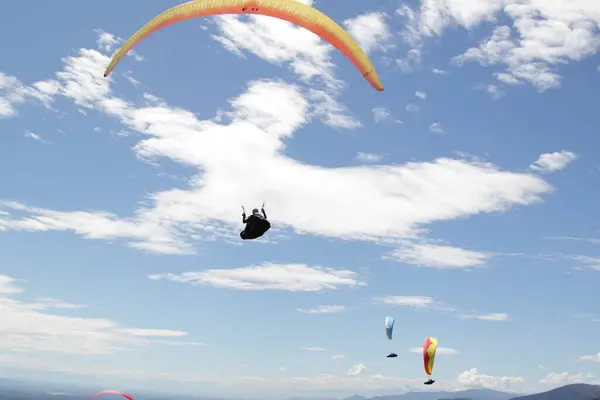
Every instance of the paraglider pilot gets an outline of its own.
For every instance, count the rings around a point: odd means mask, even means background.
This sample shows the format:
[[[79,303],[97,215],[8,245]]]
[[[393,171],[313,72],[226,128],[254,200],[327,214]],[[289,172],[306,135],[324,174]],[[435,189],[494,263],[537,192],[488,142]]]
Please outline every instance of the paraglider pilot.
[[[252,210],[252,214],[247,218],[244,208],[242,207],[243,211],[242,216],[242,222],[246,225],[244,230],[240,233],[240,237],[244,240],[252,240],[261,237],[264,233],[270,229],[270,223],[267,219],[267,215],[264,208],[264,203],[261,208],[262,216],[257,208]]]
[[[434,383],[436,381],[431,379],[430,379],[427,381],[423,383],[426,385],[430,385]]]
[[[392,352],[393,353],[391,353],[387,356],[385,357],[389,358],[393,358],[398,357],[397,354],[396,354]]]

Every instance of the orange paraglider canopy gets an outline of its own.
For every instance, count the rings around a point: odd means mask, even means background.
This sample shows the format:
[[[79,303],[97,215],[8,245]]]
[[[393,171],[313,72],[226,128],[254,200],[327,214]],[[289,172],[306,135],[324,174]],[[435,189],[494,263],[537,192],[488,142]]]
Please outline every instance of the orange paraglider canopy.
[[[347,31],[326,15],[314,8],[294,0],[195,0],[174,7],[165,11],[151,20],[130,37],[113,57],[104,74],[106,78],[125,55],[140,42],[153,33],[165,27],[178,22],[198,17],[228,14],[255,14],[269,16],[290,22],[302,27],[314,33],[330,43],[346,56],[361,73],[366,80],[378,91],[383,91],[383,86],[373,65],[366,53],[358,44]]]

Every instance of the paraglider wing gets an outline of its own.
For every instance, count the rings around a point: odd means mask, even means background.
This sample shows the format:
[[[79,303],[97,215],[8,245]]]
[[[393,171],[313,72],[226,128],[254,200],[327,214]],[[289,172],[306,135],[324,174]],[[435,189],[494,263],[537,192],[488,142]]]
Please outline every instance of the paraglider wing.
[[[386,316],[385,321],[385,331],[386,335],[389,340],[392,340],[393,329],[395,320],[394,317],[392,317]]]
[[[114,55],[104,74],[106,78],[125,55],[140,42],[154,32],[162,28],[178,22],[198,17],[228,14],[258,14],[276,18],[296,24],[314,33],[330,43],[346,56],[361,73],[366,80],[378,91],[383,91],[383,86],[372,63],[367,55],[350,34],[329,17],[312,7],[294,0],[195,0],[174,7],[165,11],[151,20],[130,37]]]
[[[92,399],[105,394],[115,394],[120,395],[128,399],[129,400],[134,400],[134,398],[128,394],[126,393],[114,390],[107,390],[100,392],[91,398]]]
[[[435,356],[438,344],[437,339],[431,337],[427,337],[424,343],[423,351],[424,367],[427,374],[431,376],[434,365]]]

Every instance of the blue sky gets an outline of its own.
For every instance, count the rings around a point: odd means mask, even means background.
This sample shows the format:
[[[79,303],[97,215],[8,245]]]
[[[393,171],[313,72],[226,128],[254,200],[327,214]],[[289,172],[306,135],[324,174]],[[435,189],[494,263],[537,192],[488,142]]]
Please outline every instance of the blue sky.
[[[489,388],[518,391],[537,391],[572,382],[597,382],[600,357],[593,341],[600,319],[600,306],[594,301],[600,264],[597,207],[600,195],[596,110],[600,8],[595,0],[570,2],[463,0],[408,2],[316,2],[312,4],[346,27],[370,55],[386,90],[375,92],[342,54],[303,28],[265,17],[227,17],[196,19],[168,27],[143,41],[106,80],[101,74],[120,43],[147,21],[175,2],[108,2],[36,4],[35,12],[15,1],[0,16],[2,59],[0,63],[0,316],[0,370],[3,376],[81,383],[133,391],[143,389],[229,396],[283,396],[295,394],[368,394],[422,389],[425,377],[419,348],[426,336],[437,336],[441,346],[434,371],[435,389]],[[257,207],[265,200],[273,228],[260,241],[240,242],[240,206]],[[394,341],[385,339],[384,316],[396,317]],[[384,358],[392,350],[399,358]]]

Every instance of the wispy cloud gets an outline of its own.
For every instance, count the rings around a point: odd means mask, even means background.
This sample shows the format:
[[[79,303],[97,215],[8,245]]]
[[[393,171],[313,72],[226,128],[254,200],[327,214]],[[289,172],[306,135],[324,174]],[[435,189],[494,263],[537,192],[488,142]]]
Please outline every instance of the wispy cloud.
[[[412,103],[410,103],[406,105],[406,111],[411,112],[419,112],[420,110],[420,108],[416,105]]]
[[[459,316],[462,319],[475,319],[487,321],[505,321],[509,320],[509,315],[505,313],[493,313],[489,314],[463,314]]]
[[[429,131],[435,133],[443,133],[444,131],[442,127],[441,123],[437,122],[433,122],[429,127]]]
[[[30,131],[26,131],[24,134],[25,137],[29,139],[47,144],[50,144],[50,142],[44,139],[39,135]]]
[[[360,161],[367,162],[377,162],[382,160],[383,158],[383,154],[369,153],[360,152],[356,154],[356,159]]]
[[[329,314],[338,313],[342,312],[346,310],[346,307],[341,305],[320,305],[318,306],[313,308],[305,309],[297,309],[297,311],[308,314]]]
[[[534,163],[530,165],[530,169],[534,171],[541,172],[553,172],[561,170],[565,168],[572,162],[576,160],[579,157],[574,153],[566,150],[562,150],[558,152],[542,154]]]
[[[411,244],[407,244],[403,247],[392,251],[386,258],[424,267],[444,269],[461,269],[483,266],[491,258],[491,254],[470,250],[452,246],[423,243],[415,243]]]
[[[228,289],[252,291],[261,290],[278,290],[294,292],[298,291],[315,292],[325,290],[332,290],[344,287],[352,287],[367,286],[364,282],[360,281],[356,273],[349,270],[338,270],[300,264],[278,264],[266,263],[261,265],[229,269],[210,269],[202,271],[177,274],[171,273],[149,275],[150,280],[166,280],[195,285],[205,285]]]

